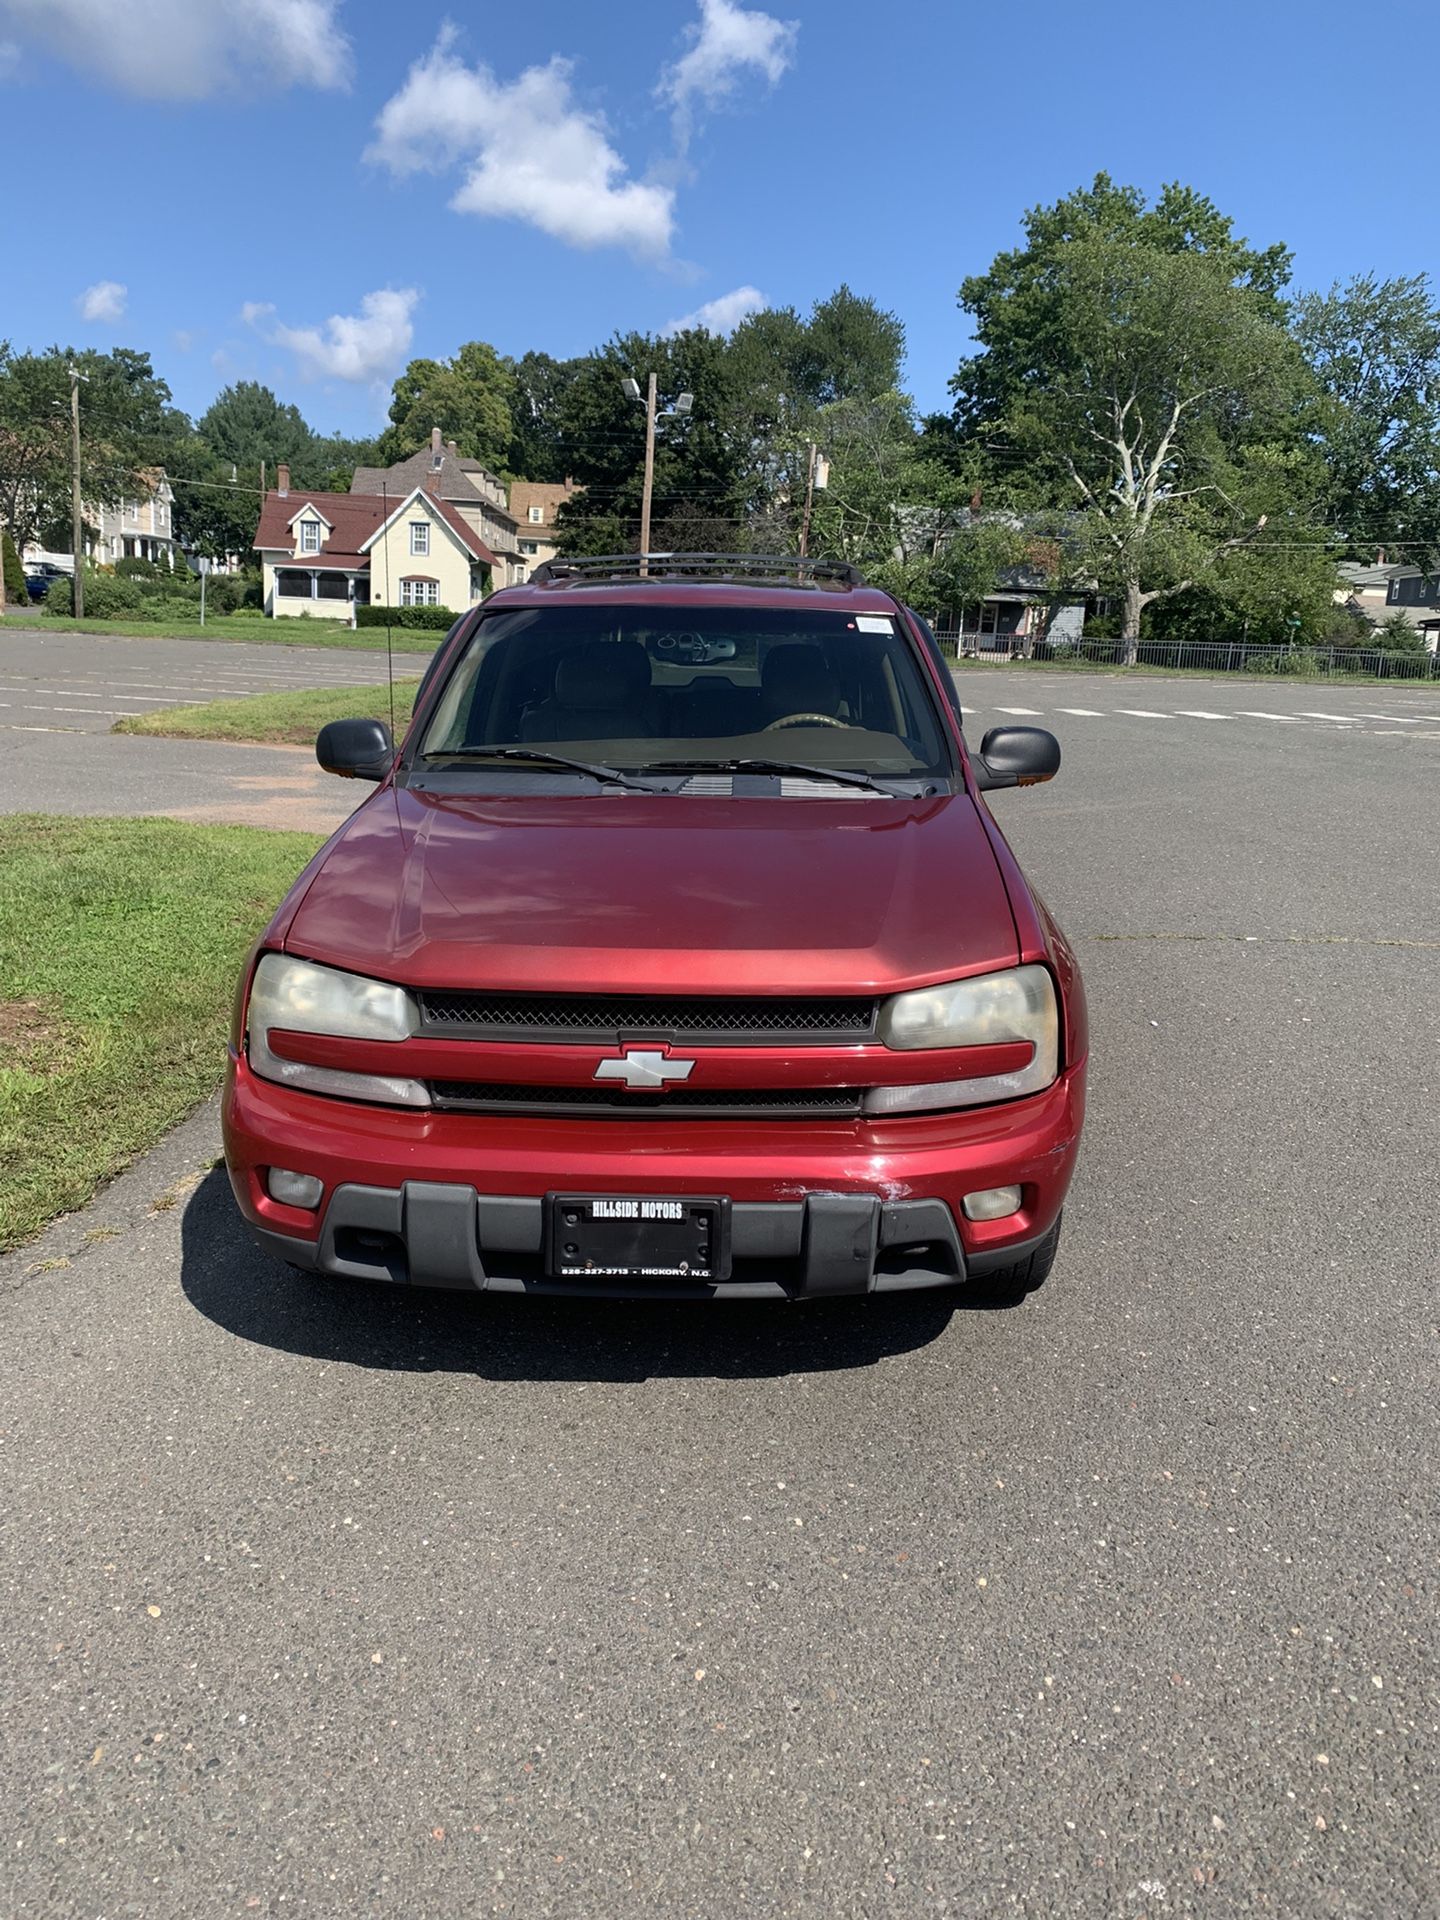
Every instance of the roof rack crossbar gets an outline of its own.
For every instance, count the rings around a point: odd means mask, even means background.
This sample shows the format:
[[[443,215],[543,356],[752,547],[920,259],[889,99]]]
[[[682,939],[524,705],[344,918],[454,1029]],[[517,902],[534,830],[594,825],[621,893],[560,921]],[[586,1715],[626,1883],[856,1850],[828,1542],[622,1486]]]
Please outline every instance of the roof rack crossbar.
[[[826,582],[854,588],[866,584],[859,569],[847,562],[789,556],[683,552],[556,558],[543,562],[530,573],[528,584],[579,584],[600,585],[610,581],[659,580],[721,580],[814,588]]]

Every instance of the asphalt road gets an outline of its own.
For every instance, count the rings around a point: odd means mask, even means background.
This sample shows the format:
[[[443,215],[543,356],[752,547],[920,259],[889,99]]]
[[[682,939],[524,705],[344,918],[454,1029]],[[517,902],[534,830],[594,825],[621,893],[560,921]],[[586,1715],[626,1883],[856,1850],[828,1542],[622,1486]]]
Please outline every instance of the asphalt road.
[[[0,1912],[57,1916],[232,1914],[941,1916],[1418,1915],[1436,1912],[1440,1867],[1436,1107],[1440,1084],[1440,700],[1408,694],[984,673],[964,676],[979,732],[1023,706],[1061,733],[1067,763],[1052,787],[995,796],[996,813],[1083,957],[1094,1026],[1091,1117],[1056,1274],[1022,1309],[989,1315],[944,1295],[757,1311],[425,1298],[298,1283],[251,1251],[238,1230],[206,1113],[81,1215],[0,1268],[0,1844]]]
[[[363,796],[363,789],[323,775],[305,749],[237,747],[217,742],[152,739],[109,732],[117,718],[149,710],[300,688],[384,684],[388,669],[384,652],[142,638],[130,639],[7,628],[0,632],[0,812],[159,814],[195,820],[332,830]],[[423,670],[424,656],[408,653],[395,655],[396,677],[415,677]]]

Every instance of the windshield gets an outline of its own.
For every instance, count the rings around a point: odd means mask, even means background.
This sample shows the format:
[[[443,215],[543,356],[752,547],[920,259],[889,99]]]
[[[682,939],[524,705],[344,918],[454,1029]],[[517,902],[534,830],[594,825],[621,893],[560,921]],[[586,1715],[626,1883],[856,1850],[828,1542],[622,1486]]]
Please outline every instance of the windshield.
[[[909,642],[892,616],[809,609],[642,605],[527,608],[484,618],[449,679],[418,749],[427,760],[526,746],[630,771],[670,763],[728,763],[739,759],[780,758],[889,778],[948,778],[951,768],[942,730]]]

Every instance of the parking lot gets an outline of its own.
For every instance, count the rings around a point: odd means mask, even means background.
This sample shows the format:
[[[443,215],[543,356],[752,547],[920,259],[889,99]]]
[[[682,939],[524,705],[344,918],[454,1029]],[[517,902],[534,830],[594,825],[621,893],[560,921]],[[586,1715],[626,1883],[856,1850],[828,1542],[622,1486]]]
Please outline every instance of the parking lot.
[[[0,1642],[13,1702],[0,1730],[10,1911],[118,1915],[369,1911],[459,1915],[1349,1915],[1432,1912],[1440,1860],[1435,1542],[1440,1434],[1436,1116],[1440,1090],[1440,692],[982,670],[961,674],[970,738],[1012,720],[1054,728],[1066,761],[1053,786],[995,795],[994,810],[1085,967],[1094,1029],[1090,1120],[1055,1277],[1012,1313],[968,1311],[963,1294],[902,1296],[789,1310],[423,1297],[299,1281],[263,1260],[237,1226],[209,1112],[42,1243],[0,1262],[0,1426],[11,1498],[0,1516]],[[45,794],[41,759],[0,733],[0,805],[167,812],[186,743],[46,735],[71,799]],[[323,655],[337,685],[384,675],[383,655]],[[110,667],[94,716],[122,697]]]

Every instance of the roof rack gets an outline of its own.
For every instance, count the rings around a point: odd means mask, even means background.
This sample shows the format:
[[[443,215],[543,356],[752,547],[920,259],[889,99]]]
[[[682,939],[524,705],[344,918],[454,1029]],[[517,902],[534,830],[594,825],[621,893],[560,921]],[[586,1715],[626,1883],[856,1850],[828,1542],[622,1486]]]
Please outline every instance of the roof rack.
[[[816,588],[827,583],[856,588],[865,584],[859,569],[849,563],[788,556],[682,552],[557,558],[543,562],[532,571],[527,584],[601,585],[611,582],[696,580]]]

